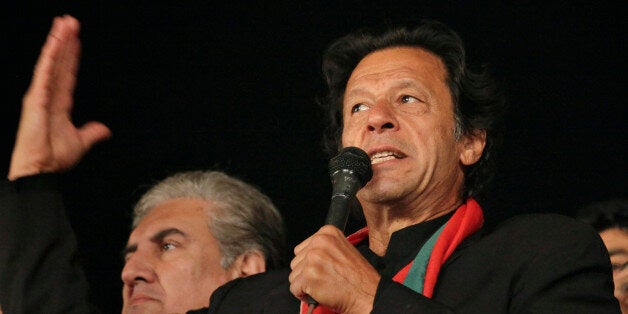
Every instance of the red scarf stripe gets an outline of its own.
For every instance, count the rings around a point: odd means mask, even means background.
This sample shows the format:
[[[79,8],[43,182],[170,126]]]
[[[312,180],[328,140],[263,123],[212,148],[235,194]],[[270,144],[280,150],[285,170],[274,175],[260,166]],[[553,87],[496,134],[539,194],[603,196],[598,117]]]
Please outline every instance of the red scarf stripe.
[[[437,279],[441,267],[450,256],[459,244],[466,238],[480,229],[484,221],[482,211],[478,203],[473,199],[468,199],[466,204],[463,204],[454,214],[447,223],[444,229],[441,233],[432,251],[427,267],[424,283],[423,294],[429,298],[433,296],[434,289]]]
[[[356,245],[360,242],[368,237],[369,232],[368,227],[363,228],[348,236],[347,235],[347,239],[351,244]]]
[[[403,282],[407,276],[407,275],[413,264],[413,262],[411,262],[407,265],[396,274],[392,279],[393,281],[404,284],[403,283]]]

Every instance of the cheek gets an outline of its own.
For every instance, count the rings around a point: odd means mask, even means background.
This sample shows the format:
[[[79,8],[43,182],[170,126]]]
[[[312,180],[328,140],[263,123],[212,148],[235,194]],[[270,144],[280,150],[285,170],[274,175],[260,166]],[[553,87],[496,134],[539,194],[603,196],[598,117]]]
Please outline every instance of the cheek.
[[[456,150],[459,143],[455,138],[453,128],[449,127],[449,125],[441,124],[430,124],[427,123],[416,126],[415,128],[418,132],[417,136],[424,138],[423,141],[431,146],[439,148],[439,149],[449,151]]]
[[[355,116],[343,122],[342,132],[341,137],[341,142],[343,147],[350,146],[357,146],[356,143],[359,139],[359,129],[366,129],[365,123],[367,122],[366,115],[361,116],[363,117],[357,117]]]
[[[222,256],[215,243],[208,243],[206,247],[210,247],[213,249],[206,250],[195,259],[199,262],[195,263],[193,276],[208,283],[215,284],[216,282],[221,284],[225,281],[226,275],[226,270],[221,266]]]
[[[169,265],[169,269],[162,269],[161,272],[160,280],[165,289],[170,290],[171,293],[175,294],[186,293],[181,290],[186,290],[190,286],[198,279],[197,268],[189,263],[177,263]]]
[[[168,303],[172,305],[182,306],[188,308],[198,308],[206,306],[211,294],[216,287],[215,280],[221,275],[217,272],[212,272],[210,267],[205,267],[204,265],[192,264],[180,265],[164,272],[166,275],[161,277],[161,283],[168,297]]]
[[[192,293],[201,294],[201,300],[209,300],[211,293],[219,287],[233,278],[229,277],[228,272],[219,265],[214,265],[216,266],[199,269],[199,272],[193,276],[195,283],[196,287]]]
[[[345,125],[342,129],[341,138],[341,146],[343,147],[352,146],[352,143],[353,133],[350,128]]]

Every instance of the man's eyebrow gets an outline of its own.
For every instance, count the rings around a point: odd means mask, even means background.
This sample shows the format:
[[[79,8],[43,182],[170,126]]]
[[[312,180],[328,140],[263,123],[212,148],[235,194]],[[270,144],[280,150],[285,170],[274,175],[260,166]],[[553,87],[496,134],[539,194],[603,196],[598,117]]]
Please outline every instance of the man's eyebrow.
[[[150,241],[154,243],[158,243],[160,242],[166,237],[173,234],[177,234],[185,237],[186,233],[177,228],[167,228],[169,229],[165,229],[158,232],[150,238]],[[136,251],[138,246],[136,245],[138,244],[131,244],[133,245],[129,245],[122,250],[121,255],[123,260],[126,259],[127,255]]]
[[[126,260],[127,255],[136,251],[137,249],[137,244],[132,244],[134,245],[127,245],[121,252],[121,256],[123,260]]]
[[[187,234],[177,228],[169,228],[167,229],[161,230],[151,237],[151,242],[157,243],[160,242],[166,237],[173,234],[177,234],[183,236],[184,238]]]
[[[426,90],[425,86],[421,83],[414,80],[403,79],[391,86],[391,88],[397,89],[412,88],[419,88],[423,90]],[[359,87],[348,91],[345,96],[353,96],[362,94],[366,93],[370,92],[366,89]]]

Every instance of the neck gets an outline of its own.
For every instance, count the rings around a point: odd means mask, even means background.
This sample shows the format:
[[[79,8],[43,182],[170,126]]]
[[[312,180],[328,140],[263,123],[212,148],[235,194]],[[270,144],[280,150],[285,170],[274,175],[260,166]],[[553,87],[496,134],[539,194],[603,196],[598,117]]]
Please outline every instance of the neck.
[[[382,257],[386,252],[392,233],[406,227],[437,218],[456,210],[462,202],[461,198],[455,197],[431,201],[429,202],[421,202],[407,203],[397,202],[394,204],[372,204],[367,203],[362,205],[367,224],[369,227],[369,244],[371,251]]]

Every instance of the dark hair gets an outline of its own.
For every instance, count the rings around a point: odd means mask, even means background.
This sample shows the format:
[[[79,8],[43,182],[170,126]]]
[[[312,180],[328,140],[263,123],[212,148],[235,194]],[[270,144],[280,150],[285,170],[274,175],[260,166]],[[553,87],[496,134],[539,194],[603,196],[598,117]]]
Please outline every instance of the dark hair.
[[[576,218],[591,225],[599,232],[603,231],[610,228],[615,228],[628,229],[628,199],[616,198],[605,200],[592,203],[581,208],[577,213]]]
[[[322,71],[328,90],[323,102],[328,112],[329,121],[324,137],[324,149],[331,155],[335,155],[341,147],[342,117],[342,103],[347,82],[353,70],[362,59],[372,52],[388,48],[405,46],[422,48],[438,56],[447,67],[447,83],[453,98],[456,127],[456,138],[482,130],[486,131],[486,146],[480,161],[466,169],[463,197],[477,197],[493,175],[493,155],[495,148],[501,141],[501,132],[498,130],[505,103],[503,95],[486,71],[474,72],[468,68],[465,59],[465,51],[461,38],[451,29],[442,23],[432,20],[422,20],[420,24],[412,28],[398,27],[382,30],[361,30],[342,37],[330,45],[323,56]]]

